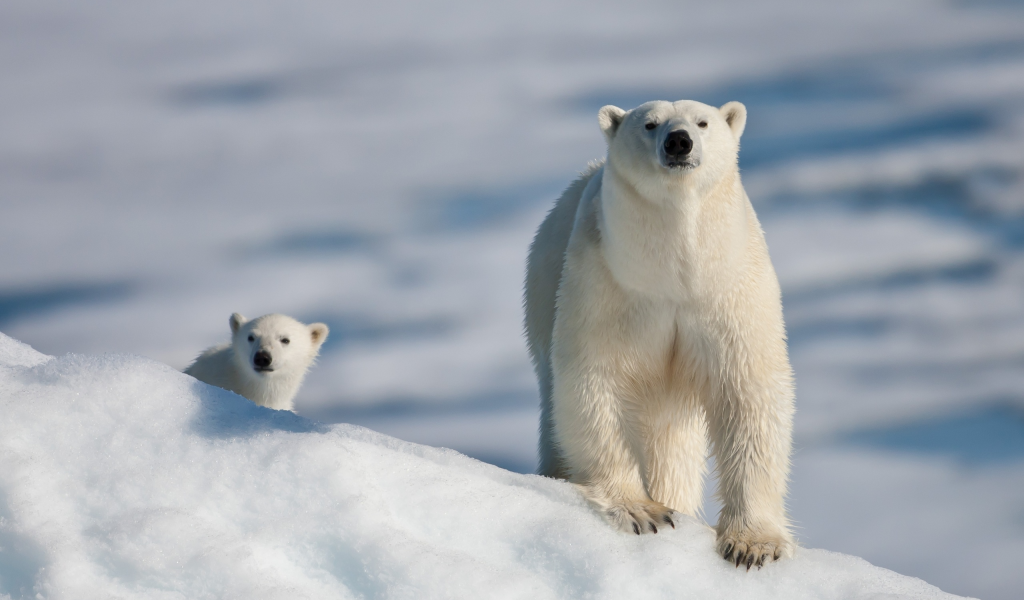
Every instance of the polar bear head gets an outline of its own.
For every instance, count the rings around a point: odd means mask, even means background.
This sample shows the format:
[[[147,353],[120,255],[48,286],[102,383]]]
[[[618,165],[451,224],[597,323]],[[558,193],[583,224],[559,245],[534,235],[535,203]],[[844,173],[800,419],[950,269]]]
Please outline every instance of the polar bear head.
[[[312,364],[328,334],[328,327],[322,323],[306,325],[288,316],[280,314],[270,314],[251,320],[237,313],[233,313],[229,319],[235,363],[248,377],[270,378],[301,377]]]
[[[599,123],[608,143],[608,165],[619,175],[624,177],[640,191],[652,185],[688,180],[700,184],[710,184],[736,170],[739,141],[745,127],[747,113],[744,105],[738,102],[730,102],[718,108],[694,101],[682,100],[676,102],[652,101],[628,111],[610,105],[602,107],[598,114]]]

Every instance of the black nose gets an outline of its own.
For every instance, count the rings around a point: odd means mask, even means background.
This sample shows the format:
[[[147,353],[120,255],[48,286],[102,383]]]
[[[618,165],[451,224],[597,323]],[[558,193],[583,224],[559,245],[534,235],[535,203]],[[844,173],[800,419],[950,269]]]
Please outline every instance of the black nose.
[[[678,130],[670,133],[666,139],[664,145],[664,149],[667,156],[672,157],[680,157],[689,154],[692,148],[693,144],[692,140],[689,135],[685,130]]]
[[[256,367],[263,368],[270,367],[272,360],[270,353],[266,351],[260,350],[254,355],[253,362]]]

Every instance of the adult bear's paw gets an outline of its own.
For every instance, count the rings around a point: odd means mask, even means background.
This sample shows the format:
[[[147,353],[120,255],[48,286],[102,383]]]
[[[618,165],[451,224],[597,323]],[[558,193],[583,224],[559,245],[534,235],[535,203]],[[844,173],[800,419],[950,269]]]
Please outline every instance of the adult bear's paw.
[[[604,514],[606,518],[612,525],[625,532],[639,535],[643,533],[658,533],[659,528],[676,527],[673,518],[673,510],[662,504],[651,500],[637,502],[614,504],[604,508]]]
[[[744,564],[748,572],[753,565],[760,569],[764,564],[792,555],[793,545],[788,536],[757,533],[749,531],[729,532],[719,535],[716,546],[718,552],[724,559],[733,563],[738,567]]]
[[[639,535],[645,533],[655,533],[667,527],[675,528],[674,511],[665,505],[648,498],[637,500],[624,500],[616,495],[608,494],[604,488],[592,485],[576,484],[577,488],[591,505],[614,527],[624,532]]]

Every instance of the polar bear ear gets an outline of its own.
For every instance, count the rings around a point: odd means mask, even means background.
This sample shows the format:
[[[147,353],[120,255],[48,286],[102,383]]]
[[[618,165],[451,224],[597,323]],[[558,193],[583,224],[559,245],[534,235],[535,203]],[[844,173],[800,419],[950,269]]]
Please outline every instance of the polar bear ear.
[[[719,109],[722,116],[730,127],[736,139],[739,140],[745,128],[747,116],[747,111],[745,107],[742,103],[736,101],[732,101],[725,104]]]
[[[237,332],[247,321],[245,317],[238,313],[233,313],[229,319],[229,323],[231,330],[233,334]]]
[[[308,326],[310,332],[312,343],[314,348],[318,348],[327,338],[329,331],[328,326],[323,323],[315,323]]]
[[[623,118],[626,113],[623,109],[612,105],[606,105],[599,110],[598,117],[599,125],[607,140],[610,144],[622,122]]]

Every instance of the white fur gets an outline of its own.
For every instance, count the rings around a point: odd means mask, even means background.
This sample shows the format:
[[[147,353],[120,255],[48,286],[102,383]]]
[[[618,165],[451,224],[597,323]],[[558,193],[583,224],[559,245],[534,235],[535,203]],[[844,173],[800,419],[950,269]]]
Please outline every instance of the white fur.
[[[327,326],[321,323],[306,325],[290,317],[280,314],[269,314],[250,321],[235,312],[229,320],[232,336],[232,342],[212,347],[204,351],[184,372],[204,382],[238,393],[259,405],[278,410],[293,410],[293,401],[310,366],[314,363],[322,344],[326,339],[329,331]],[[258,371],[253,360],[259,351],[268,352],[271,358],[270,367],[273,371]]]
[[[540,227],[530,251],[525,298],[527,335],[542,393],[541,474],[572,480],[612,523],[626,531],[647,532],[671,522],[671,510],[695,516],[700,512],[708,436],[719,473],[722,508],[717,527],[719,553],[748,567],[792,552],[793,542],[784,505],[788,476],[794,394],[778,284],[759,222],[742,185],[737,165],[738,143],[746,122],[746,107],[734,101],[718,108],[691,101],[648,103],[628,112],[615,107],[602,107],[598,119],[609,145],[606,162],[591,165],[565,192]],[[663,148],[667,134],[682,128],[688,132],[694,143],[686,165],[670,167]]]

